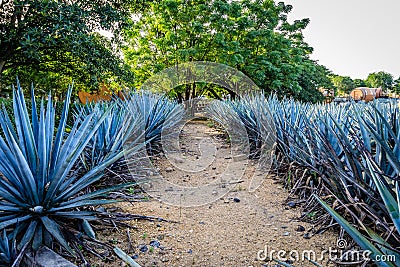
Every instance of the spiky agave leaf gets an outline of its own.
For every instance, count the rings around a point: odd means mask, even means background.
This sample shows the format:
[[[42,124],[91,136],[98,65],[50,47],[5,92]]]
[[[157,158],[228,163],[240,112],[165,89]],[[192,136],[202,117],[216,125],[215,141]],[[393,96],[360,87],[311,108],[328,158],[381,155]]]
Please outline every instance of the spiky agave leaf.
[[[3,231],[1,238],[0,236],[0,266],[4,266],[5,267],[13,265],[14,262],[17,258],[18,254],[16,246],[15,237],[15,232],[11,233],[12,237],[10,238],[7,234],[4,228]]]
[[[127,141],[134,132],[139,132],[143,126],[143,122],[141,116],[131,116],[125,108],[118,102],[101,102],[94,104],[90,103],[79,108],[75,115],[76,121],[83,122],[85,118],[91,114],[93,114],[93,120],[97,121],[101,119],[104,113],[108,113],[108,114],[90,140],[86,148],[82,157],[82,160],[86,169],[90,169],[96,166],[106,159],[113,157],[124,149],[129,148]],[[133,146],[142,144],[132,143]]]
[[[116,247],[114,247],[114,251],[118,257],[128,264],[131,267],[142,267],[137,263],[128,255],[122,250],[120,248]]]
[[[142,91],[140,92],[132,92],[124,96],[125,100],[120,102],[123,108],[130,112],[130,116],[141,117],[144,121],[145,140],[150,142],[147,144],[150,151],[157,150],[161,143],[161,136],[164,130],[168,128],[171,128],[178,124],[183,117],[184,111],[183,107],[175,101],[171,101],[164,95],[155,94],[148,92]]]
[[[97,121],[93,121],[93,114],[88,115],[82,122],[76,122],[66,138],[65,132],[66,120],[68,115],[71,92],[71,87],[67,93],[62,114],[58,128],[55,131],[55,109],[50,95],[45,108],[43,100],[38,111],[32,92],[32,123],[28,113],[22,90],[19,85],[13,92],[15,125],[16,131],[10,123],[9,115],[4,109],[0,113],[0,122],[4,135],[0,137],[0,171],[2,175],[0,182],[0,229],[15,228],[18,232],[18,244],[20,248],[34,239],[33,246],[36,250],[50,235],[73,254],[63,234],[62,228],[66,227],[66,222],[71,219],[90,220],[96,219],[95,212],[81,210],[85,207],[105,204],[113,201],[104,198],[108,192],[124,186],[117,187],[88,194],[79,194],[82,190],[100,179],[105,168],[124,155],[124,151],[116,154],[93,168],[82,176],[76,176],[73,168],[86,146],[109,113],[105,112]]]
[[[400,200],[399,183],[400,182],[396,181],[393,187],[384,179],[386,179],[379,170],[379,166],[366,155],[366,161],[368,166],[370,170],[370,173],[381,197],[394,224],[398,232],[400,232]]]
[[[315,195],[315,197],[318,201],[333,218],[338,222],[340,226],[344,228],[346,231],[353,239],[363,250],[367,250],[371,252],[372,259],[379,259],[383,258],[384,253],[370,242],[366,237],[345,219],[341,216],[324,201]],[[394,263],[382,261],[378,261],[374,262],[379,266],[386,267],[394,267],[399,265],[400,261],[396,260],[396,262]]]

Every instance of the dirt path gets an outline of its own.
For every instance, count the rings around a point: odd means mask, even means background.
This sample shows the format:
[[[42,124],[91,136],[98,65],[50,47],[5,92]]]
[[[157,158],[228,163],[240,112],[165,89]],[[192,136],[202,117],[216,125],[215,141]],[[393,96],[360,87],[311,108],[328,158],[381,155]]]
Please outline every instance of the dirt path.
[[[303,236],[312,229],[312,225],[297,220],[300,214],[300,210],[296,208],[291,208],[284,203],[288,195],[280,184],[271,177],[267,177],[259,188],[254,193],[247,190],[250,181],[254,173],[254,161],[240,165],[247,167],[243,176],[235,182],[229,192],[215,201],[204,199],[206,204],[200,206],[183,208],[165,204],[152,198],[147,202],[137,203],[133,205],[126,203],[120,204],[125,212],[159,217],[179,223],[137,221],[130,224],[138,229],[130,232],[133,248],[129,252],[141,266],[275,266],[275,263],[267,262],[257,257],[258,252],[268,247],[269,252],[283,250],[287,252],[297,250],[300,254],[305,250],[314,250],[317,256],[323,251],[331,247],[335,247],[336,239],[334,234],[328,232],[308,239]],[[229,159],[229,146],[218,132],[207,126],[207,122],[196,122],[186,125],[180,139],[184,160],[195,160],[201,157],[198,147],[202,140],[211,141],[216,145],[215,158],[210,166],[202,171],[190,173],[186,171],[182,171],[164,158],[155,162],[166,182],[170,182],[178,185],[195,187],[220,181],[219,175],[224,171]],[[127,250],[126,233],[116,234],[115,238],[119,240],[120,246]],[[299,261],[295,266],[315,266],[306,261]],[[324,266],[328,266],[326,261],[317,260]],[[214,196],[220,194],[213,191]],[[262,259],[265,254],[260,254]]]

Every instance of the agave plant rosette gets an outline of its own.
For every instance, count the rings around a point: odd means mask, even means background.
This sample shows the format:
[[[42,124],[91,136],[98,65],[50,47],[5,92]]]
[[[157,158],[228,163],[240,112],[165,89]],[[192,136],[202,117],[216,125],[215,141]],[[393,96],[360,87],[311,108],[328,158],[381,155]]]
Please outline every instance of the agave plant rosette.
[[[10,120],[10,115],[4,110],[0,111],[0,124],[2,131],[0,138],[0,171],[1,175],[0,184],[0,228],[15,232],[19,249],[30,243],[35,251],[44,243],[49,244],[55,240],[73,254],[73,252],[64,233],[71,227],[70,221],[77,221],[85,226],[87,233],[91,233],[88,221],[97,219],[95,210],[88,207],[100,205],[113,202],[105,197],[112,190],[116,190],[125,186],[123,185],[87,193],[81,191],[100,179],[105,168],[124,155],[123,151],[119,152],[99,163],[86,173],[80,175],[74,170],[74,166],[89,142],[109,113],[105,112],[99,119],[93,120],[94,114],[89,114],[80,122],[76,122],[67,136],[65,131],[71,93],[71,88],[67,93],[59,125],[55,129],[55,109],[50,94],[45,107],[43,99],[38,109],[33,90],[31,94],[32,106],[32,115],[28,113],[23,93],[19,85],[17,89],[13,91],[13,107],[15,123],[15,129]]]
[[[3,229],[3,233],[1,237],[0,238],[0,266],[9,266],[14,263],[12,262],[18,261],[17,259],[19,255],[18,254],[16,246],[15,233],[15,232],[10,233],[8,236],[5,229]]]
[[[148,149],[151,153],[160,150],[162,138],[162,133],[168,129],[176,126],[183,117],[184,111],[183,106],[179,105],[176,101],[171,101],[166,96],[143,91],[138,92],[132,92],[124,96],[125,100],[121,102],[122,107],[130,112],[130,116],[140,117],[143,119],[144,123],[145,138]]]
[[[102,162],[119,154],[124,149],[133,148],[127,145],[129,139],[136,135],[137,138],[140,138],[140,132],[142,132],[144,127],[143,120],[140,116],[132,116],[119,102],[113,101],[115,102],[100,102],[95,104],[90,103],[80,107],[74,115],[78,122],[82,123],[88,115],[93,114],[93,121],[103,120],[90,140],[82,155],[83,166],[87,169],[91,169],[98,165]],[[138,151],[144,141],[138,141],[129,143],[133,146],[139,146]],[[105,113],[109,114],[104,118],[102,118]]]
[[[246,138],[248,138],[250,158],[261,158],[264,151],[263,146],[266,142],[270,143],[268,147],[274,146],[270,142],[275,142],[275,128],[272,113],[267,109],[266,102],[266,98],[260,94],[255,94],[253,95],[244,95],[239,100],[229,101],[215,101],[207,106],[206,110],[211,118],[215,120],[222,125],[229,125],[233,123],[239,123],[246,131]],[[272,138],[269,134],[273,134]]]

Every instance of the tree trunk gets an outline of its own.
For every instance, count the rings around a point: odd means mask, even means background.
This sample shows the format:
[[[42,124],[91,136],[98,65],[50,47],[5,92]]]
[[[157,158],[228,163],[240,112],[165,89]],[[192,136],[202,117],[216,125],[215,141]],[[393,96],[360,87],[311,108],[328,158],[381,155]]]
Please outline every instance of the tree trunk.
[[[0,93],[2,90],[3,86],[1,81],[2,75],[2,74],[4,67],[6,61],[2,60],[1,62],[0,60]]]
[[[4,66],[6,62],[7,61],[2,60],[4,61],[0,61],[0,79],[1,77],[1,76]]]
[[[179,103],[183,103],[183,100],[182,93],[177,93],[178,104]]]
[[[236,99],[236,95],[237,95],[235,92],[231,91],[229,91],[231,98],[231,100],[235,100]]]
[[[192,85],[192,99],[196,98],[196,85],[194,82]]]
[[[217,94],[213,88],[208,88],[207,90],[218,100],[222,100],[220,96]]]
[[[190,98],[191,87],[190,84],[186,84],[185,93],[185,101],[189,100]]]

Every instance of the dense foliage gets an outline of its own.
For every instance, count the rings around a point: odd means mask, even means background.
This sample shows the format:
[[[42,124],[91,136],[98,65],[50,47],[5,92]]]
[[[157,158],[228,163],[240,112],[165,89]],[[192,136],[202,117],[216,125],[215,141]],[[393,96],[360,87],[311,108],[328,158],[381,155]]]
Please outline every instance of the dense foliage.
[[[369,74],[365,80],[361,79],[354,79],[354,80],[347,76],[333,75],[329,76],[332,82],[337,95],[345,95],[350,93],[354,88],[359,87],[382,88],[385,93],[394,93],[399,94],[398,80],[394,80],[393,75],[387,72],[381,71],[375,72]]]
[[[287,14],[291,11],[292,6],[267,0],[249,1],[250,0],[234,1],[221,0],[217,1],[194,1],[166,0],[150,3],[146,11],[139,14],[131,27],[126,30],[129,44],[125,47],[125,57],[135,73],[137,78],[136,82],[138,86],[152,75],[169,67],[190,61],[207,61],[220,63],[228,65],[242,72],[251,78],[257,85],[267,93],[275,92],[280,95],[290,95],[298,99],[321,100],[321,96],[316,89],[321,86],[325,86],[331,82],[327,77],[328,71],[308,57],[312,50],[304,41],[302,31],[308,24],[308,19],[299,20],[291,24],[287,21]],[[187,100],[205,92],[195,86],[182,86],[174,89],[176,95],[181,99]],[[215,87],[207,87],[206,91],[215,90],[221,96],[221,88]]]
[[[393,92],[398,95],[400,95],[400,76],[398,79],[394,81],[394,83]]]
[[[17,74],[24,82],[35,82],[40,94],[44,95],[52,88],[56,93],[74,80],[77,88],[91,88],[97,89],[100,81],[108,84],[128,78],[124,63],[117,50],[121,42],[120,30],[127,24],[131,1],[109,1],[105,0],[85,1],[69,1],[37,0],[33,1],[20,0],[16,1],[0,1],[0,11],[2,15],[0,19],[0,85],[2,90],[14,81]],[[113,33],[112,38],[107,38],[98,33],[102,30]],[[59,98],[64,96],[65,90],[59,93]]]
[[[354,82],[350,77],[346,76],[332,75],[331,78],[333,84],[335,89],[336,89],[336,95],[342,95],[349,94],[356,86]]]
[[[388,91],[391,89],[392,89],[394,83],[393,78],[393,76],[389,73],[382,71],[378,72],[370,73],[367,78],[365,82],[370,87],[376,88],[381,87],[384,91]]]

